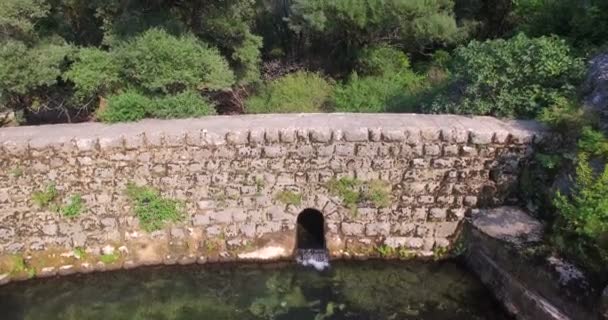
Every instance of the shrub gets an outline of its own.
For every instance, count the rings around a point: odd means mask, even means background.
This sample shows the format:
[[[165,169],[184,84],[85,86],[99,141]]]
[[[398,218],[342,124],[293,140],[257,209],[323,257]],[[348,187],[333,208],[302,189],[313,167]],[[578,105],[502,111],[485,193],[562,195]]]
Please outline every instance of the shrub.
[[[167,222],[175,222],[183,220],[184,216],[183,208],[183,204],[178,201],[162,197],[158,191],[152,188],[143,186],[138,186],[129,182],[127,186],[126,193],[133,205],[133,209],[139,220],[141,227],[145,230],[149,232],[162,229]]]
[[[133,40],[122,44],[118,49],[117,56],[123,64],[126,83],[135,83],[152,92],[174,93],[187,89],[207,89],[214,90],[228,88],[234,83],[234,75],[228,65],[227,61],[222,57],[217,49],[211,48],[191,34],[179,37],[175,37],[160,29],[150,29]]]
[[[24,42],[9,40],[0,44],[0,98],[5,101],[19,95],[24,95],[32,91],[39,90],[55,85],[62,74],[62,69],[67,55],[71,52],[72,48],[68,45],[51,43],[39,44],[29,48]]]
[[[135,91],[127,91],[127,92],[108,97],[107,106],[103,109],[98,109],[97,116],[102,122],[116,122],[137,121],[146,118],[148,111],[154,102],[153,100]]]
[[[605,265],[608,261],[608,167],[604,168],[603,172],[596,176],[588,162],[588,155],[583,152],[578,155],[574,193],[570,196],[566,196],[558,192],[554,201],[555,206],[559,215],[559,220],[557,224],[559,237],[564,238],[571,234],[578,238],[566,242],[560,241],[559,245],[564,250],[571,252],[582,258],[584,262],[594,264],[594,261],[599,261]]]
[[[359,55],[357,64],[357,68],[362,75],[382,75],[402,72],[410,68],[410,63],[406,54],[401,51],[387,45],[379,45],[381,46],[370,47],[362,50]]]
[[[108,93],[123,83],[121,76],[122,65],[113,52],[109,52],[94,48],[83,48],[76,54],[76,58],[69,71],[64,74],[66,78],[74,83],[77,97],[82,99]]]
[[[149,112],[152,117],[157,118],[165,118],[163,119],[178,118],[197,117],[217,114],[216,113],[214,106],[207,100],[201,97],[199,93],[192,91],[187,91],[174,95],[169,95],[158,99],[150,104]]]
[[[345,84],[337,86],[332,97],[332,103],[336,111],[347,112],[391,112],[399,111],[403,112],[412,111],[415,99],[415,93],[421,82],[421,78],[410,71],[403,71],[405,72],[386,75],[376,76],[359,77],[357,74],[353,74]]]
[[[575,86],[582,76],[583,64],[581,60],[573,56],[565,42],[554,37],[529,38],[522,33],[508,40],[490,40],[483,42],[473,41],[466,46],[455,50],[451,67],[452,83],[431,102],[423,107],[426,112],[471,114],[526,118],[535,117],[558,100],[573,95]]]
[[[415,92],[420,87],[422,78],[414,73],[410,68],[409,60],[404,53],[388,46],[379,46],[365,49],[361,53],[358,60],[358,69],[362,76],[355,72],[349,78],[345,84],[337,86],[332,97],[333,106],[337,111],[348,112],[376,112],[399,111],[411,111]]]
[[[297,72],[289,74],[265,84],[257,94],[246,100],[247,113],[286,113],[309,112],[321,112],[323,109],[333,89],[331,84],[320,75],[316,73],[304,72]]]
[[[212,104],[196,92],[191,91],[187,91],[173,95],[168,95],[157,98],[151,98],[135,91],[127,91],[127,92],[109,97],[107,105],[104,109],[100,109],[97,115],[100,120],[106,122],[120,122],[137,121],[146,118],[160,118],[164,119],[179,118],[197,117],[216,114],[216,112]]]

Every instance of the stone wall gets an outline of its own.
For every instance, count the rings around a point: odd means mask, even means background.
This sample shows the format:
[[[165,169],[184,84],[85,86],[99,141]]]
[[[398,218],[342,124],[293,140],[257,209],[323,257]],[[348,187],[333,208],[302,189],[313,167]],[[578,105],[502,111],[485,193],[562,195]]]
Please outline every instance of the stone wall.
[[[14,278],[138,266],[143,264],[204,262],[214,260],[289,258],[294,248],[296,217],[305,208],[315,208],[324,214],[328,246],[333,257],[371,254],[377,246],[400,247],[412,254],[429,255],[438,249],[449,246],[467,209],[481,205],[501,204],[516,181],[521,162],[531,153],[534,143],[542,138],[544,131],[533,121],[500,121],[494,118],[441,115],[384,114],[380,115],[311,114],[214,117],[199,119],[163,121],[154,120],[131,124],[104,125],[95,123],[0,129],[0,275],[0,282]],[[129,182],[158,189],[165,197],[184,201],[187,219],[150,233],[142,231],[124,191]],[[362,195],[373,184],[386,186],[390,202],[384,205],[362,196],[355,207],[346,208],[340,195],[329,191],[328,184],[344,177],[355,178]],[[77,217],[67,218],[55,210],[38,208],[32,200],[33,194],[51,184],[56,185],[58,202],[65,204],[74,194],[82,197],[86,206]],[[285,203],[277,196],[286,191],[301,198],[301,202]]]

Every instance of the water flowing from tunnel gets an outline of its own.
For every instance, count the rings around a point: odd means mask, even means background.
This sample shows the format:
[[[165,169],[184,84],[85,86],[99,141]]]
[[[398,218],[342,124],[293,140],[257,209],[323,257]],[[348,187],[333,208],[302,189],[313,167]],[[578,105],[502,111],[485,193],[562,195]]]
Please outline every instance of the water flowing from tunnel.
[[[313,267],[318,271],[322,271],[330,267],[328,250],[324,249],[296,249],[296,262],[301,265],[308,267],[308,266]]]

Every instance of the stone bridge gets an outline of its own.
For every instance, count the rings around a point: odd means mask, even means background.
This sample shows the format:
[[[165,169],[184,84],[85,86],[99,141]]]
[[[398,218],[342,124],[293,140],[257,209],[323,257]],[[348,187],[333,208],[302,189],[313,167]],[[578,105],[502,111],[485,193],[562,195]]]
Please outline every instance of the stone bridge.
[[[378,247],[407,256],[427,256],[450,247],[468,208],[501,205],[517,181],[519,168],[546,132],[537,123],[529,121],[502,121],[488,117],[466,117],[446,115],[382,114],[309,114],[305,115],[266,115],[224,116],[170,121],[150,120],[137,123],[109,125],[93,123],[0,129],[0,282],[28,277],[133,267],[139,265],[185,263],[246,259],[270,259],[291,258],[296,244],[297,223],[316,235],[334,258],[373,255]],[[184,204],[184,218],[153,232],[144,231],[125,192],[128,183],[155,188],[167,199],[175,199]],[[52,184],[56,188],[43,208],[34,202],[36,192],[46,191]],[[70,218],[61,208],[73,203],[76,196],[82,199]]]

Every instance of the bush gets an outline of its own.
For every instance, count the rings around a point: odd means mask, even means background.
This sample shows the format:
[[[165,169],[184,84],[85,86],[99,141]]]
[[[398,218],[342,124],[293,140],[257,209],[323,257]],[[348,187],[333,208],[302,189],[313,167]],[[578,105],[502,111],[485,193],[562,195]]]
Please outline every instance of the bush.
[[[595,174],[589,164],[587,153],[581,152],[578,157],[574,194],[568,197],[558,192],[554,201],[555,206],[559,215],[559,220],[557,224],[559,239],[567,238],[569,234],[577,237],[568,241],[558,241],[562,250],[573,253],[586,263],[594,265],[598,261],[604,265],[608,262],[608,167],[605,167],[602,173],[598,175]]]
[[[43,89],[55,85],[62,74],[62,68],[65,62],[66,56],[73,50],[70,46],[63,44],[40,44],[33,47],[29,47],[24,43],[19,41],[9,40],[0,44],[0,97],[5,99],[20,95],[24,95],[29,92]]]
[[[404,73],[379,76],[360,77],[356,74],[352,75],[346,84],[337,86],[332,97],[332,102],[336,111],[347,112],[405,112],[413,110],[414,101],[416,89],[420,87],[421,81],[420,77],[410,71],[402,72]]]
[[[133,40],[123,44],[118,48],[117,56],[124,68],[125,79],[127,83],[135,83],[152,92],[173,93],[188,89],[206,89],[215,90],[230,87],[235,81],[233,73],[230,69],[226,60],[220,55],[218,50],[209,47],[192,35],[177,37],[170,35],[166,31],[158,29],[150,29]]]
[[[322,112],[333,89],[331,84],[320,75],[316,73],[304,72],[296,72],[282,77],[265,84],[257,94],[246,100],[247,113],[287,113],[310,112]]]
[[[163,119],[197,117],[215,114],[215,110],[212,104],[195,92],[189,91],[184,92],[174,95],[161,96],[157,98],[150,98],[135,91],[127,91],[127,92],[109,97],[106,108],[100,109],[97,115],[100,120],[106,122],[123,122],[136,121],[148,118],[159,118]]]
[[[553,37],[530,38],[520,34],[509,40],[491,40],[483,42],[473,41],[465,47],[458,48],[455,52],[450,70],[452,74],[452,84],[435,97],[433,102],[422,107],[424,111],[436,113],[452,113],[500,116],[504,117],[533,118],[560,99],[572,96],[576,85],[582,77],[583,62],[573,56],[564,41]]]
[[[114,91],[117,86],[124,85],[124,81],[121,77],[122,64],[117,59],[114,53],[94,48],[82,48],[76,55],[74,63],[71,66],[70,70],[66,72],[65,77],[74,83],[77,96],[82,99],[92,97]]]
[[[337,111],[348,112],[376,112],[399,111],[412,111],[413,100],[416,92],[421,86],[422,78],[414,73],[410,68],[409,60],[404,53],[388,46],[380,46],[363,50],[359,58],[358,65],[359,72],[366,76],[360,77],[357,73],[353,73],[345,84],[337,86],[332,97],[332,103]]]
[[[367,48],[361,51],[358,58],[357,67],[360,73],[364,75],[382,75],[396,73],[404,71],[410,68],[410,63],[406,54],[401,51],[386,45],[381,45],[379,46]]]
[[[153,105],[153,100],[135,91],[127,91],[127,92],[111,96],[108,99],[106,107],[97,111],[97,116],[101,121],[110,123],[119,122],[137,121],[146,118],[148,111]]]
[[[201,97],[199,93],[191,91],[187,91],[174,95],[168,95],[153,102],[150,106],[149,114],[153,117],[166,119],[175,118],[182,118],[206,116],[216,114],[214,107],[209,101]]]

